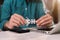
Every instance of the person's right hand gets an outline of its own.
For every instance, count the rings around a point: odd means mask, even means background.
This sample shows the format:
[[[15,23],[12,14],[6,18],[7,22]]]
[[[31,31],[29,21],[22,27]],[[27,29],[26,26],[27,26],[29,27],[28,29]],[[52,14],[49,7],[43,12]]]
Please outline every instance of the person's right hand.
[[[10,29],[13,29],[15,27],[19,27],[20,25],[24,25],[26,22],[24,18],[20,15],[16,14],[12,15],[9,21],[5,23],[5,25],[4,26]]]

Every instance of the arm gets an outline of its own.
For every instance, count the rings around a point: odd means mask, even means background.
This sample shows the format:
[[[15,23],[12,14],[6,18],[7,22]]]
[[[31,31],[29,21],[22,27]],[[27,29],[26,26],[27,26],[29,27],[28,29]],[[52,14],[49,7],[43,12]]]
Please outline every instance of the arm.
[[[42,15],[42,17],[40,17],[40,18],[36,20],[37,26],[41,27],[42,26],[46,26],[52,24],[53,17],[52,19],[52,16],[48,13],[50,12],[46,13],[48,14]],[[40,6],[41,9],[38,8],[39,13],[40,15],[40,13],[43,14],[45,13],[43,8],[41,8],[41,5],[43,7],[41,4]],[[42,10],[41,13],[39,10]]]
[[[2,10],[1,17],[1,22],[0,29],[2,29],[3,28],[5,23],[9,20],[10,16],[10,2],[12,1],[8,0],[10,1],[6,0],[5,0],[2,6]]]
[[[45,13],[48,14],[52,15],[53,10],[54,8],[55,0],[48,0],[50,1],[46,0],[41,0],[43,1],[44,9]],[[54,21],[51,22],[53,23],[48,26],[54,25]],[[49,6],[49,4],[50,4],[50,5]],[[50,8],[50,9],[49,10],[49,8]]]
[[[1,22],[1,26],[2,28],[5,27],[3,28],[13,29],[15,27],[19,27],[20,25],[24,25],[25,23],[25,19],[20,15],[16,13],[10,13],[12,12],[11,8],[13,7],[11,6],[12,0],[8,0],[10,1],[6,0],[3,5],[2,10]],[[12,1],[14,2],[16,2],[16,1]],[[12,14],[14,15],[11,15]]]

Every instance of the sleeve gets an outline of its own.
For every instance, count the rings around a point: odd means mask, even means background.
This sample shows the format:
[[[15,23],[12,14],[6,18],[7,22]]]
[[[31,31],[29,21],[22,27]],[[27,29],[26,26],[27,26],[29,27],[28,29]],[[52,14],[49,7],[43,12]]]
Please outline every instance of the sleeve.
[[[49,13],[52,14],[53,9],[51,10],[48,9],[46,3],[50,2],[46,0],[42,0],[43,4],[44,8],[43,6],[45,14]],[[54,3],[53,0],[52,1],[52,4],[51,4],[49,3],[51,7],[53,4],[53,8],[54,8],[54,4],[53,3]],[[53,26],[54,25],[54,21],[51,22],[53,23],[47,26]]]
[[[51,15],[54,9],[55,1],[56,0],[48,0],[50,1],[46,0],[42,0],[44,7],[45,14],[46,13],[50,12]]]
[[[10,11],[11,13],[10,6],[11,0],[5,0],[2,6],[1,13],[1,20],[0,29],[2,29],[3,28],[5,23],[9,20],[10,16]]]
[[[39,17],[37,18],[39,18],[45,15],[44,8],[43,7],[43,3],[41,2],[40,1],[37,5],[37,13]]]

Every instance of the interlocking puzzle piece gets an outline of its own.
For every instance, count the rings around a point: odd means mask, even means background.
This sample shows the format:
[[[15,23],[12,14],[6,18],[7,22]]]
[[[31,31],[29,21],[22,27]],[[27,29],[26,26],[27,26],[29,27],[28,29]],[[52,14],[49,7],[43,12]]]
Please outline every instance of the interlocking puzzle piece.
[[[27,27],[30,23],[30,19],[27,18],[26,21],[26,25]]]
[[[35,19],[31,19],[30,23],[32,24],[36,24]]]
[[[30,19],[26,17],[26,26],[28,26],[30,24],[35,24],[35,22],[36,24],[35,19]]]

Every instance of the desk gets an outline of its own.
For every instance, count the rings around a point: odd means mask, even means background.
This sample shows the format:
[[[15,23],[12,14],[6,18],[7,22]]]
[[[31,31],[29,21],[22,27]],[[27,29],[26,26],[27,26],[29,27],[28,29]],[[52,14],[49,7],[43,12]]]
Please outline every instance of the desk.
[[[49,35],[38,32],[34,32],[24,33],[20,34],[19,32],[19,34],[17,33],[6,31],[4,32],[0,32],[0,40],[60,40],[60,34]]]

